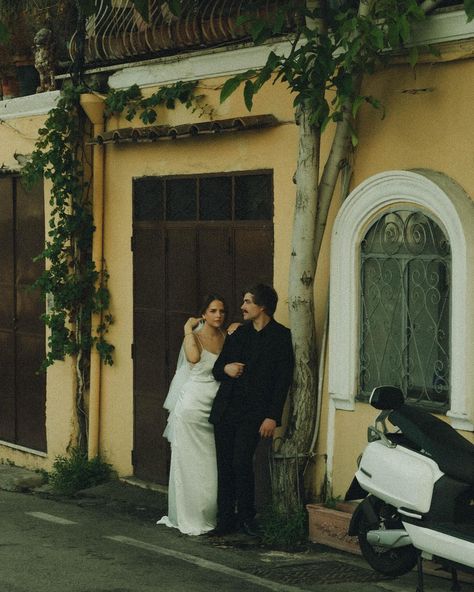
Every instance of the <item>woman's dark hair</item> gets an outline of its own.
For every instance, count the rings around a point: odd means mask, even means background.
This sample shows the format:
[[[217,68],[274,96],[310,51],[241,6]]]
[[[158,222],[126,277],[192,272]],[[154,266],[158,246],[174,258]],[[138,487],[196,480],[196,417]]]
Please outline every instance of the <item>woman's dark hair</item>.
[[[260,306],[264,307],[266,313],[271,317],[273,317],[278,301],[278,296],[276,291],[270,286],[263,284],[256,284],[247,288],[244,293],[250,293],[253,297],[254,303]]]
[[[206,311],[210,304],[215,300],[221,301],[224,305],[224,310],[226,314],[227,312],[227,305],[225,299],[219,294],[215,293],[211,293],[211,294],[206,295],[203,300],[199,312],[199,314],[203,315]]]

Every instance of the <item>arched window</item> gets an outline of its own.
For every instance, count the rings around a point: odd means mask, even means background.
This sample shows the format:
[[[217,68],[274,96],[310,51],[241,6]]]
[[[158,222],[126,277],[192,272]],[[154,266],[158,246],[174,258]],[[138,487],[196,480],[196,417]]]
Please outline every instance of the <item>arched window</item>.
[[[384,213],[374,222],[365,235],[360,246],[360,313],[359,398],[366,400],[375,386],[383,384],[400,386],[408,400],[415,404],[427,405],[435,410],[447,410],[449,405],[450,385],[450,247],[443,231],[437,223],[420,210],[396,209]]]
[[[329,392],[336,409],[354,410],[356,400],[364,400],[373,386],[380,382],[400,385],[413,403],[428,405],[432,410],[445,411],[457,429],[474,430],[474,268],[474,203],[461,187],[445,175],[432,171],[390,171],[373,176],[362,183],[346,199],[336,218],[331,241],[329,351]]]

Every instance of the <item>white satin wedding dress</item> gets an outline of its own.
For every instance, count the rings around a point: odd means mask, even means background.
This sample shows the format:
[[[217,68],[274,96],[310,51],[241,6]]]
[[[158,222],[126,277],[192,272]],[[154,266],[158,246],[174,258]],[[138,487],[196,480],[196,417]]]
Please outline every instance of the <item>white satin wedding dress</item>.
[[[168,493],[168,515],[160,519],[157,523],[176,528],[187,535],[201,535],[216,527],[217,499],[217,469],[213,427],[208,421],[211,407],[219,385],[212,376],[212,369],[218,355],[202,348],[200,361],[187,368],[184,384],[179,385],[179,392],[172,393],[173,389],[177,391],[176,384],[170,388],[168,399],[175,399],[164,406],[171,410],[165,435],[171,442],[171,464]],[[179,375],[173,380],[179,382]]]

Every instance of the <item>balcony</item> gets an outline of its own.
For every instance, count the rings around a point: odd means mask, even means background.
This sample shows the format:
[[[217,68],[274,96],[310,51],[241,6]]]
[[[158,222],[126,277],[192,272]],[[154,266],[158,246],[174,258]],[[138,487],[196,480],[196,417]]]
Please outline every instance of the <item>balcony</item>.
[[[245,41],[250,38],[248,26],[239,24],[239,17],[249,13],[247,0],[187,0],[184,4],[181,16],[177,17],[172,14],[167,3],[159,0],[149,0],[149,22],[144,21],[128,0],[96,0],[97,11],[95,16],[89,18],[86,27],[85,60],[88,67],[139,60],[174,54],[179,52],[219,46]],[[278,0],[269,0],[257,10],[260,17],[269,17],[275,10]],[[70,42],[70,53],[73,60],[77,53],[77,39],[75,35]],[[291,30],[292,23],[286,22],[286,30]]]

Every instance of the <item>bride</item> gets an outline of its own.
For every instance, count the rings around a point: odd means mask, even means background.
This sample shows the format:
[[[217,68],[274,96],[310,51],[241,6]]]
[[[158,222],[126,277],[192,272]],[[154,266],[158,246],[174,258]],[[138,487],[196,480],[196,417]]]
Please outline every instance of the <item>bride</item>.
[[[171,463],[168,493],[168,515],[161,518],[157,523],[179,529],[182,533],[190,535],[199,535],[214,529],[216,525],[217,501],[217,477],[216,458],[213,427],[208,421],[210,410],[219,385],[212,376],[212,369],[224,343],[225,334],[222,328],[225,318],[226,308],[223,298],[215,293],[207,297],[201,310],[201,318],[190,317],[184,325],[184,339],[176,371],[163,407],[170,411],[168,422],[164,435],[171,442]]]

